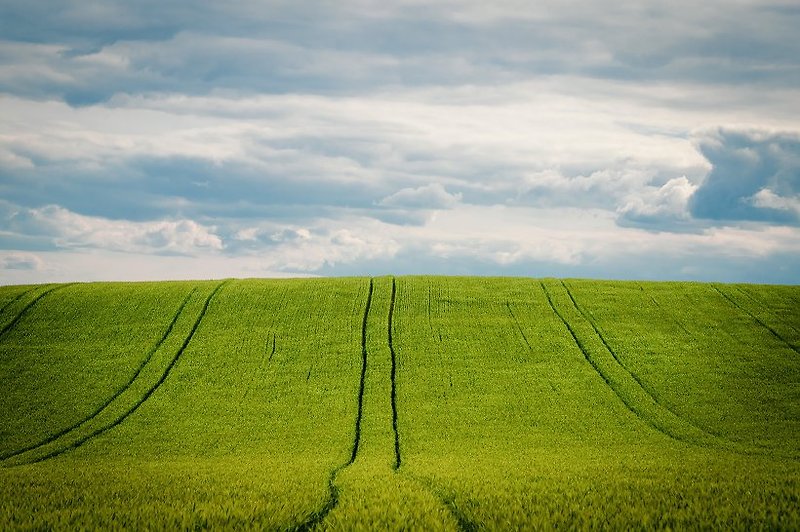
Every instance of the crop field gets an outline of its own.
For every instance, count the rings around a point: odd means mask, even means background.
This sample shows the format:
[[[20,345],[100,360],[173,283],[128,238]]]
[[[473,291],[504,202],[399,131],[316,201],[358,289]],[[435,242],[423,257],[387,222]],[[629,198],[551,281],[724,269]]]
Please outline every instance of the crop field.
[[[421,276],[329,279],[75,284],[0,287],[0,529],[161,529],[248,528],[283,530],[611,528],[800,529],[800,287],[784,286]]]

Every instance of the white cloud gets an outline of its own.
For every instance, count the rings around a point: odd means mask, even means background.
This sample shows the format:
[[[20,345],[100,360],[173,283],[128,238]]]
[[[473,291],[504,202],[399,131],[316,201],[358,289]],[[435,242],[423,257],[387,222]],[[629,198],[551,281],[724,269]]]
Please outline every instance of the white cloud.
[[[214,232],[214,228],[203,226],[191,220],[168,220],[141,222],[114,220],[80,215],[58,206],[52,205],[35,209],[24,209],[13,214],[10,220],[11,229],[23,234],[38,235],[50,239],[55,246],[62,248],[95,248],[113,251],[192,254],[202,251],[218,251],[222,249],[222,240]]]
[[[462,193],[451,194],[447,192],[446,188],[440,183],[433,183],[428,185],[415,188],[404,188],[382,199],[379,204],[383,206],[407,208],[434,209],[444,209],[452,207],[462,200]]]
[[[800,217],[800,196],[788,197],[778,195],[768,188],[764,188],[752,196],[750,200],[755,207],[775,209],[792,213]]]
[[[689,200],[696,190],[698,185],[693,184],[685,176],[671,179],[660,187],[649,186],[635,191],[625,197],[622,204],[617,208],[617,213],[624,219],[629,221],[655,224],[659,227],[664,227],[671,221],[688,221],[690,217],[688,206]]]

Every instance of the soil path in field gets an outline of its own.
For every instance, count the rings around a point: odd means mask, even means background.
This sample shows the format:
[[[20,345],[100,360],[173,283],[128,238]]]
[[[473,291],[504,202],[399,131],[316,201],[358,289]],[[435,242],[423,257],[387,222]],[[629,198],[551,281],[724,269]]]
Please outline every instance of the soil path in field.
[[[185,298],[169,326],[157,344],[148,354],[145,360],[136,371],[132,379],[104,405],[89,417],[54,436],[49,437],[45,442],[25,450],[19,451],[5,459],[7,465],[18,465],[28,463],[35,463],[50,459],[77,448],[93,438],[119,425],[139,408],[164,382],[189,345],[208,310],[211,302],[221,289],[229,281],[223,281],[216,286],[206,299],[203,306],[181,346],[171,358],[159,377],[142,395],[127,406],[123,403],[132,399],[125,394],[137,385],[146,386],[140,377],[145,373],[157,373],[158,368],[151,368],[149,363],[158,349],[168,338],[196,289]],[[122,411],[114,416],[114,411]]]

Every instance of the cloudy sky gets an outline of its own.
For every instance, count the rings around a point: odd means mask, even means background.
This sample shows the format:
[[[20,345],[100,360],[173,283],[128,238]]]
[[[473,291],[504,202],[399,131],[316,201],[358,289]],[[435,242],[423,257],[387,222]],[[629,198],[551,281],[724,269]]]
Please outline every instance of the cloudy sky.
[[[257,1],[129,0],[6,0],[0,3],[0,282],[418,273],[773,282],[800,283],[800,7],[795,0],[622,1],[346,0]]]

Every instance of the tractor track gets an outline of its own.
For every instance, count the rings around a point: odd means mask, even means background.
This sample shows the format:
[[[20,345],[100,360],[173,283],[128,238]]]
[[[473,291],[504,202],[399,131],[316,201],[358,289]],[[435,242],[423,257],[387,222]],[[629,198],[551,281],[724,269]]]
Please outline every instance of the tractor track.
[[[27,295],[36,290],[40,286],[34,286],[22,292],[5,304],[0,308],[0,316],[8,308]]]
[[[353,443],[349,460],[332,470],[328,478],[328,498],[323,507],[311,514],[306,521],[291,529],[302,532],[315,529],[339,503],[339,491],[336,485],[336,478],[340,472],[354,463],[358,452],[361,434],[361,423],[363,412],[363,398],[364,394],[367,364],[367,325],[374,288],[374,280],[370,277],[367,300],[365,306],[362,323],[361,346],[361,368],[358,398],[358,404]]]
[[[442,489],[437,486],[434,481],[426,477],[422,477],[408,473],[404,474],[423,487],[441,501],[456,523],[459,532],[475,532],[480,529],[478,525],[467,518],[455,502],[455,498],[453,494],[445,494]]]
[[[767,302],[759,296],[755,295],[744,289],[738,286],[737,285],[736,290],[757,305],[767,310],[775,318],[782,323],[796,332],[800,333],[800,329],[789,323],[781,316],[771,308]]]
[[[396,354],[393,335],[394,311],[396,300],[396,278],[392,276],[392,288],[388,318],[388,342],[391,358],[391,399],[395,460],[393,466],[394,471],[410,478],[425,488],[435,497],[440,500],[456,522],[460,532],[473,532],[478,528],[464,516],[455,504],[453,498],[443,495],[431,480],[421,478],[411,474],[404,470],[400,471],[402,461],[398,423],[397,395]],[[429,326],[433,330],[431,322],[431,295],[429,286],[428,297],[427,314]]]
[[[396,389],[396,354],[393,343],[393,315],[396,298],[396,280],[393,276],[392,281],[392,288],[390,304],[388,316],[388,344],[391,356],[391,397],[392,421],[394,436],[394,443],[395,461],[392,469],[397,470],[401,464],[400,444],[398,428],[397,396]]]
[[[517,329],[521,335],[529,351],[533,350],[531,345],[528,339],[523,330],[519,321],[511,308],[510,304],[507,300],[506,307],[511,317],[515,324]]]
[[[768,331],[777,339],[796,353],[800,354],[800,349],[790,343],[772,327],[767,324],[748,310],[743,307],[715,284],[711,284],[712,288],[732,305],[740,311],[744,313],[761,326]]]
[[[79,447],[91,439],[108,431],[119,425],[139,408],[164,382],[192,340],[199,326],[206,314],[211,302],[224,285],[230,281],[226,280],[218,284],[212,292],[207,298],[201,311],[182,345],[170,362],[156,383],[148,389],[142,397],[128,409],[116,418],[109,424],[98,428],[68,445],[24,463],[38,463],[58,456]]]
[[[654,393],[643,383],[639,377],[624,364],[615,351],[609,344],[592,317],[577,302],[569,287],[561,279],[560,283],[565,290],[574,307],[591,326],[595,333],[599,338],[606,349],[612,356],[617,363],[635,380],[638,385],[648,393],[654,401],[658,402],[655,397]]]
[[[648,291],[639,283],[639,288],[642,293],[647,295],[655,307],[659,309],[660,312],[669,316],[670,320],[674,323],[685,333],[689,336],[693,336],[693,334],[671,313],[666,310],[662,306],[649,291]]]
[[[624,364],[615,351],[606,340],[592,317],[578,304],[571,291],[562,279],[561,283],[568,295],[573,305],[590,325],[604,346],[623,370],[627,373],[650,398],[656,404],[674,416],[680,421],[705,434],[713,438],[720,438],[719,434],[715,434],[704,428],[697,425],[692,421],[680,415],[671,408],[660,401],[658,396],[649,386],[644,384],[639,377]]]
[[[171,322],[162,336],[148,353],[133,374],[125,384],[111,395],[106,401],[90,414],[82,419],[34,444],[32,444],[4,455],[0,457],[0,461],[34,450],[50,443],[70,432],[79,428],[96,417],[118,397],[128,389],[129,389],[141,372],[152,358],[152,357],[171,333],[174,326],[189,300],[197,289],[193,288],[185,298],[174,315]]]
[[[75,283],[68,283],[66,284],[60,284],[46,290],[41,293],[32,300],[7,324],[0,331],[0,339],[7,334],[41,299],[55,291],[74,285]]]
[[[640,409],[622,394],[609,378],[599,367],[597,363],[589,353],[585,345],[578,337],[574,329],[553,303],[552,298],[544,283],[540,282],[550,308],[556,315],[567,329],[586,360],[615,394],[634,415],[650,427],[673,439],[687,443],[705,446],[691,438],[686,437],[666,429],[642,413]],[[716,439],[717,437],[694,425],[657,402],[653,396],[644,388],[640,388],[656,405],[673,415],[679,421],[686,424],[708,436]],[[626,373],[630,375],[624,367],[619,364]],[[580,311],[576,304],[576,309]],[[590,323],[594,330],[594,325]],[[607,348],[607,343],[603,343]],[[574,299],[570,298],[574,303]]]

